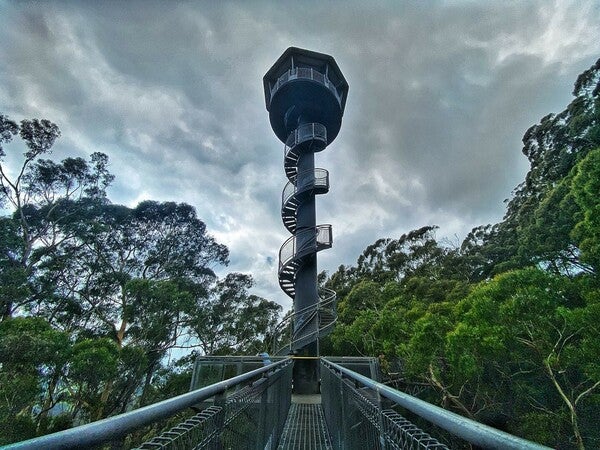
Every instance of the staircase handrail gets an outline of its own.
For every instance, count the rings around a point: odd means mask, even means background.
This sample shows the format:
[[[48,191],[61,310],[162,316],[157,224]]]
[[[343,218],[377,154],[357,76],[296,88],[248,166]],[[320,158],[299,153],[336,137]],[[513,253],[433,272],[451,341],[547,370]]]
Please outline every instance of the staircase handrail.
[[[290,314],[277,324],[272,334],[271,343],[270,347],[274,350],[274,354],[278,355],[285,349],[292,349],[293,345],[298,342],[317,335],[322,335],[324,330],[333,326],[337,322],[336,303],[336,292],[327,288],[319,288],[319,302],[313,305],[310,305]],[[306,315],[312,313],[318,315],[323,309],[331,311],[332,321],[326,327],[322,327],[318,324],[317,330],[295,339],[291,335],[289,342],[282,346],[275,348],[277,337],[281,335],[287,328],[292,326],[296,317]],[[307,322],[309,322],[315,316],[313,315]]]
[[[289,199],[299,192],[301,192],[317,187],[323,187],[327,188],[329,185],[329,173],[326,169],[320,168],[314,168],[314,176],[311,183],[304,186],[296,186],[296,180],[300,174],[295,175],[285,186],[282,192],[282,208],[287,203]],[[304,173],[311,172],[311,170],[301,172]]]
[[[319,244],[326,246],[331,246],[332,241],[331,226],[330,224],[319,224],[314,229],[302,230],[291,236],[282,244],[279,254],[279,271],[280,271],[293,260],[302,256],[310,250],[317,248]],[[314,240],[311,239],[306,241],[301,248],[298,248],[297,243],[299,237],[303,237],[314,234]]]
[[[327,142],[327,129],[322,123],[306,123],[301,125],[289,134],[284,146],[284,157],[287,157],[289,152],[298,145],[307,140],[318,139],[324,142]]]

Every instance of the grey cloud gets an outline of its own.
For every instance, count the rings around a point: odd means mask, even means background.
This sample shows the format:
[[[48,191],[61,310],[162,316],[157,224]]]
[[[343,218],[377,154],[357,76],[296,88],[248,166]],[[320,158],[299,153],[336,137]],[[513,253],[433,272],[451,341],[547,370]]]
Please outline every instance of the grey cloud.
[[[548,112],[561,110],[567,103],[574,78],[596,59],[600,45],[593,32],[600,18],[600,9],[593,1],[549,3],[545,1],[505,2],[314,2],[207,2],[109,1],[87,2],[11,2],[0,5],[0,98],[4,113],[20,117],[46,117],[59,123],[64,135],[55,148],[56,156],[104,151],[109,154],[117,179],[110,193],[114,202],[132,204],[144,198],[185,201],[194,205],[212,233],[231,248],[232,263],[229,269],[254,273],[259,294],[289,304],[277,286],[277,252],[287,234],[279,216],[280,191],[286,182],[282,166],[283,148],[270,129],[262,91],[262,75],[287,46],[295,45],[333,54],[351,85],[342,131],[336,141],[317,157],[317,165],[331,170],[331,194],[318,198],[318,221],[334,224],[335,248],[320,255],[320,267],[332,271],[340,264],[352,264],[365,246],[382,236],[394,237],[425,224],[440,224],[440,236],[464,235],[471,227],[499,219],[504,211],[502,201],[523,177],[528,165],[520,150],[523,132]]]

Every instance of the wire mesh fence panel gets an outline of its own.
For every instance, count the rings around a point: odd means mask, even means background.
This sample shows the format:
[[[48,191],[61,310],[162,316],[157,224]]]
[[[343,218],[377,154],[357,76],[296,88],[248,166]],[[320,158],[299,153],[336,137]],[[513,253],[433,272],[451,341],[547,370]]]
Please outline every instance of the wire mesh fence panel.
[[[383,422],[385,439],[389,448],[403,450],[424,450],[422,449],[448,450],[447,446],[441,443],[393,410],[384,410],[382,413],[384,418]]]
[[[282,432],[291,401],[291,389],[292,363],[258,379],[227,396],[215,396],[214,405],[203,410],[198,414],[145,443],[138,448],[143,450],[158,449],[172,450],[187,449],[275,449]]]
[[[380,398],[376,392],[366,387],[361,387],[322,363],[321,368],[322,392],[322,400],[325,417],[335,449],[393,449],[424,450],[428,449],[447,450],[446,446],[442,444],[391,409],[384,409],[381,404]]]
[[[223,421],[224,415],[223,407],[211,406],[162,434],[143,444],[138,448],[141,450],[150,450],[167,449],[172,450],[201,448],[210,449],[217,449],[216,438],[219,432],[219,428],[218,424]]]

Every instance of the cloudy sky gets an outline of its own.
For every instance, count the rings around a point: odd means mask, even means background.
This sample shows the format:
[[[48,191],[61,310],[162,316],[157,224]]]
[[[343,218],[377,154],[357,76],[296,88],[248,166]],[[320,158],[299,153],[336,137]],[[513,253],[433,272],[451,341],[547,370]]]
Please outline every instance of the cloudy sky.
[[[504,211],[503,201],[523,178],[529,165],[520,150],[523,133],[547,113],[560,111],[569,103],[575,77],[600,57],[600,3],[596,1],[426,1],[420,2],[312,1],[166,2],[151,1],[37,2],[0,0],[0,111],[14,119],[47,118],[57,123],[63,132],[53,157],[84,156],[97,150],[108,153],[116,180],[110,191],[111,201],[132,206],[145,199],[191,203],[217,240],[231,248],[231,263],[228,269],[252,273],[258,283],[254,292],[289,307],[290,301],[277,287],[277,257],[280,244],[288,237],[279,214],[280,193],[286,181],[283,169],[283,147],[270,129],[262,88],[262,76],[289,45],[332,54],[348,80],[350,91],[341,131],[335,142],[317,157],[317,166],[330,170],[331,192],[318,198],[318,222],[334,224],[334,249],[319,254],[319,269],[334,270],[341,264],[353,264],[362,250],[379,237],[395,237],[422,225],[439,225],[438,238],[460,241],[473,226],[499,221]]]

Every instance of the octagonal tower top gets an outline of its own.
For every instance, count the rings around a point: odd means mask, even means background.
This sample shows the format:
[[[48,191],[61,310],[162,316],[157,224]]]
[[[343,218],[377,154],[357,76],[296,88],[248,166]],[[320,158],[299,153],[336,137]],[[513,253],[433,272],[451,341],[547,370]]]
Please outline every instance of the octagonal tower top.
[[[348,84],[333,57],[328,55],[294,47],[289,47],[280,57],[264,76],[263,81],[265,96],[266,108],[269,112],[272,127],[277,136],[284,142],[291,131],[297,128],[300,123],[313,122],[321,123],[327,127],[328,142],[332,142],[339,130],[348,92]]]

